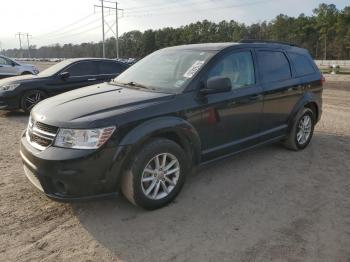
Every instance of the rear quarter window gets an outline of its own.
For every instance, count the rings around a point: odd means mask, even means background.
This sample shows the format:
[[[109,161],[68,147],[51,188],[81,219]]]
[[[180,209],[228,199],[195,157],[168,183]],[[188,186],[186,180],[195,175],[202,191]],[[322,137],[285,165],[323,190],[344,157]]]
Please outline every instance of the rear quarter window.
[[[259,64],[259,68],[262,75],[262,81],[265,83],[276,82],[291,79],[291,71],[289,62],[287,58],[283,52],[277,51],[258,51],[257,53]]]
[[[309,58],[301,54],[289,53],[289,56],[295,68],[297,78],[298,77],[308,75],[315,73],[315,69],[312,63]]]

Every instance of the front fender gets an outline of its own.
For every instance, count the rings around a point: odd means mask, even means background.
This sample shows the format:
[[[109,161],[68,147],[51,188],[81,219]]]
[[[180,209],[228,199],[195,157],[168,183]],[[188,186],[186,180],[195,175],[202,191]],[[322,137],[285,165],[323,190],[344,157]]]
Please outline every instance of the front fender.
[[[137,126],[133,129],[120,141],[120,145],[123,146],[132,145],[137,147],[143,143],[148,139],[152,137],[161,136],[168,133],[175,133],[181,140],[183,146],[187,147],[185,151],[189,150],[193,152],[195,158],[195,162],[199,163],[201,144],[199,136],[196,130],[190,123],[183,119],[178,117],[172,116],[168,116],[164,117],[161,117],[149,120]]]

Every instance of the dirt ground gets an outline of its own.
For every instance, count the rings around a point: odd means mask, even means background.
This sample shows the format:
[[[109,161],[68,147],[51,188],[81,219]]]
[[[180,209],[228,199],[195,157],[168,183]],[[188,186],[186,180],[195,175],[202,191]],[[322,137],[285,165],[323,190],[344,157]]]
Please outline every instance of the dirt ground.
[[[19,137],[27,122],[27,116],[20,113],[0,112],[0,261],[221,261],[285,261],[350,262],[350,77],[327,76],[328,82],[324,92],[324,103],[322,120],[317,126],[312,142],[308,148],[301,152],[288,151],[278,144],[262,147],[210,165],[189,177],[181,193],[174,203],[162,209],[150,212],[132,206],[122,196],[117,199],[69,204],[64,204],[51,201],[29,183],[23,173],[19,152]]]

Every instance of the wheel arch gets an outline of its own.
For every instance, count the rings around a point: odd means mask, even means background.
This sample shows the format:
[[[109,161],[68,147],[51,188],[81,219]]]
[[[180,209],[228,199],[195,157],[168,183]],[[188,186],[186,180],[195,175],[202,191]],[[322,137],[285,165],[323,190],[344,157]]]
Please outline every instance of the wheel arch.
[[[29,71],[25,71],[21,72],[21,75],[27,75],[31,74],[32,76],[33,73]]]
[[[301,109],[306,107],[309,108],[315,112],[316,117],[315,118],[317,122],[319,120],[320,110],[320,106],[318,102],[315,98],[314,94],[313,94],[310,92],[307,93],[305,93],[299,100],[294,107],[288,121],[288,130],[290,130],[292,126],[296,116]]]
[[[131,154],[152,138],[165,138],[175,142],[180,145],[182,149],[186,152],[191,159],[193,164],[197,165],[200,161],[200,155],[201,145],[199,136],[197,132],[193,126],[188,122],[182,118],[176,117],[170,116],[172,117],[161,117],[149,120],[137,126],[133,129],[121,140],[120,145],[132,145]]]

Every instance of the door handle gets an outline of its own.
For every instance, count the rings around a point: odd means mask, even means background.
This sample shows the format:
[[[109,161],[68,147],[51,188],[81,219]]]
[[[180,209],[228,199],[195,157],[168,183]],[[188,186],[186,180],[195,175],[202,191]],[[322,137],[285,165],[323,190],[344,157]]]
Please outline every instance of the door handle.
[[[259,100],[263,97],[262,96],[261,94],[255,94],[257,95],[253,95],[249,97],[249,100],[254,101]]]
[[[88,79],[88,81],[95,81],[97,79],[95,78],[92,78]]]
[[[292,87],[291,90],[296,91],[300,90],[304,87],[301,85],[296,85]]]

